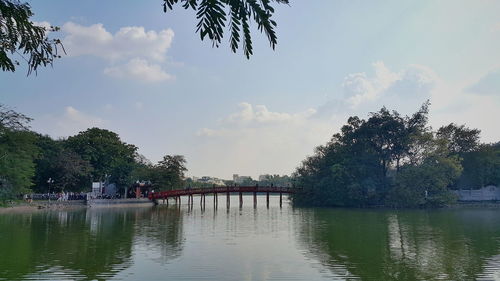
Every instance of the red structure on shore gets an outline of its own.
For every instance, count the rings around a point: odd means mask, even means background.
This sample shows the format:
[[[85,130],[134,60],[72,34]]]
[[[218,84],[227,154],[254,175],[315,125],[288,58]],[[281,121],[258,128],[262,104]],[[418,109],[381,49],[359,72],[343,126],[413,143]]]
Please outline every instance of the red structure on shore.
[[[289,194],[294,193],[295,189],[288,187],[262,186],[223,186],[225,187],[202,188],[197,188],[193,189],[189,188],[185,189],[173,190],[157,192],[153,192],[148,195],[149,199],[157,202],[162,199],[164,203],[168,204],[168,198],[174,198],[176,202],[180,202],[182,196],[188,196],[188,204],[193,205],[193,195],[200,195],[200,203],[203,208],[205,205],[205,198],[207,194],[213,194],[214,206],[217,206],[218,202],[218,194],[226,194],[226,203],[228,207],[230,204],[230,193],[239,193],[239,200],[240,208],[243,204],[243,193],[253,193],[253,198],[254,208],[257,204],[257,193],[265,193],[266,197],[266,204],[269,208],[269,194],[279,194],[280,198],[280,208],[282,205],[282,194]]]

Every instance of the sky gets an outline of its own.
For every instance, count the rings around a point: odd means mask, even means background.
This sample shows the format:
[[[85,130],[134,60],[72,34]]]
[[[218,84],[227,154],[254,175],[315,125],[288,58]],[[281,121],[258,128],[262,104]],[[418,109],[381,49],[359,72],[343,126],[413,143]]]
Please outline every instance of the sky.
[[[248,60],[240,50],[235,54],[230,51],[227,35],[219,48],[213,48],[210,42],[201,40],[195,32],[195,13],[178,8],[164,14],[161,0],[134,1],[130,0],[86,1],[29,1],[35,14],[33,20],[42,25],[57,25],[61,31],[49,35],[62,39],[66,53],[50,67],[39,69],[37,75],[26,76],[27,70],[23,65],[14,73],[0,72],[0,102],[33,118],[32,130],[61,139],[94,126],[118,132],[123,141],[137,145],[140,153],[155,163],[167,154],[180,154],[186,157],[189,176],[212,176],[228,179],[233,175],[290,174],[318,146],[327,142],[351,116],[365,117],[384,106],[406,115],[417,111],[425,100],[430,99],[430,125],[435,129],[452,122],[480,129],[483,143],[500,141],[500,17],[500,0],[470,0],[414,1],[384,0],[376,1],[340,0],[290,1],[290,5],[276,5],[278,46],[272,51],[266,37],[253,26],[254,55]]]

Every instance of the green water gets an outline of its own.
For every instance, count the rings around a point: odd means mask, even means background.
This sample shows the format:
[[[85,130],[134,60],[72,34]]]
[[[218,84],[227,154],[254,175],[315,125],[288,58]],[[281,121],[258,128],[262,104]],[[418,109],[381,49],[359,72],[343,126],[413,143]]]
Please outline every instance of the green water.
[[[294,209],[286,205],[279,209],[276,198],[272,198],[269,210],[263,203],[265,197],[260,197],[259,205],[255,210],[251,205],[251,198],[245,198],[245,207],[231,206],[228,210],[220,197],[218,210],[211,207],[211,197],[207,197],[207,209],[201,210],[197,201],[191,211],[187,205],[149,208],[105,209],[87,209],[68,211],[48,211],[25,214],[0,214],[0,280],[278,280],[500,280],[500,209],[465,209],[417,211],[322,209]]]

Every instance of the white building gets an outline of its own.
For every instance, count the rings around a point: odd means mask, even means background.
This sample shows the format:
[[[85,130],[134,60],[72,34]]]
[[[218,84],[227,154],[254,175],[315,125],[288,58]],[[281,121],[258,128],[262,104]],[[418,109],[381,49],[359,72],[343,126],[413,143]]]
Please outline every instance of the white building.
[[[237,184],[240,184],[246,181],[252,181],[252,178],[249,176],[240,176],[237,174],[233,174],[233,182]]]

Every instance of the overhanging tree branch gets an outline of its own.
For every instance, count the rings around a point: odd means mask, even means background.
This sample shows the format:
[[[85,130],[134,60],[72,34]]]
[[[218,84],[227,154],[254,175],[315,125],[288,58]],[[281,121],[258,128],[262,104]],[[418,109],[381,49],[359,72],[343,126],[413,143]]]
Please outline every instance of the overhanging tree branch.
[[[47,36],[50,31],[58,31],[59,27],[52,27],[46,28],[42,26],[38,26],[29,19],[33,16],[30,5],[13,0],[0,0],[0,68],[4,71],[10,71],[14,72],[16,68],[20,64],[18,60],[12,58],[12,55],[18,54],[26,61],[28,68],[28,75],[37,71],[39,66],[45,66],[53,64],[54,59],[59,58],[58,51],[58,47],[64,49],[59,39],[49,39]]]
[[[253,20],[257,25],[258,29],[266,34],[271,47],[274,50],[277,43],[277,37],[275,29],[277,26],[276,22],[271,18],[275,11],[270,2],[281,4],[289,4],[289,0],[164,0],[163,8],[165,12],[173,9],[175,4],[180,2],[183,9],[191,9],[195,11],[198,21],[196,28],[196,32],[200,34],[201,41],[207,36],[212,42],[212,46],[219,47],[224,34],[224,30],[227,22],[230,32],[230,48],[235,53],[239,47],[241,35],[243,38],[243,49],[244,55],[248,58],[253,54],[250,30],[250,21]]]

